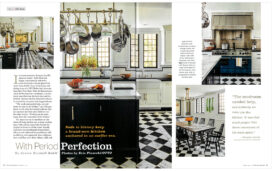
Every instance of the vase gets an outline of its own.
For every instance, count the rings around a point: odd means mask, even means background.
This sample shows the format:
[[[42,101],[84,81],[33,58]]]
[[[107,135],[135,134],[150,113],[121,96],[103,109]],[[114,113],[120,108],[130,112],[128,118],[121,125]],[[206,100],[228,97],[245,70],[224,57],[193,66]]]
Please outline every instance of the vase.
[[[188,121],[188,125],[191,126],[191,121]]]
[[[88,67],[84,67],[86,68],[82,68],[82,77],[83,79],[84,75],[87,77],[89,77],[91,75],[90,70]]]

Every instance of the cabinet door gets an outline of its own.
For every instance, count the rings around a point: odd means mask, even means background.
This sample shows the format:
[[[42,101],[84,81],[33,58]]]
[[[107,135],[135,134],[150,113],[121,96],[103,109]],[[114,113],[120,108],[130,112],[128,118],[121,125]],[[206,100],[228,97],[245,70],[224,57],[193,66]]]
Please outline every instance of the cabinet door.
[[[138,90],[138,92],[141,96],[140,101],[139,100],[140,107],[142,107],[146,105],[146,97],[147,99],[146,93],[142,92]]]
[[[2,64],[3,69],[16,69],[16,54],[14,53],[6,53],[3,55]]]
[[[116,148],[122,151],[127,150],[129,151],[134,149],[134,151],[137,146],[138,148],[139,128],[138,126],[139,122],[139,113],[138,100],[116,100],[111,102],[112,104],[112,115],[110,118],[112,125],[112,130],[115,134],[117,138],[113,139],[115,142],[115,148]]]
[[[156,106],[160,107],[161,99],[160,92],[148,92],[146,95],[146,105],[149,106]]]
[[[252,52],[252,74],[261,74],[261,53],[259,52]]]
[[[172,83],[170,82],[163,82],[162,84],[163,86],[161,94],[162,106],[165,107],[171,107],[172,105]]]

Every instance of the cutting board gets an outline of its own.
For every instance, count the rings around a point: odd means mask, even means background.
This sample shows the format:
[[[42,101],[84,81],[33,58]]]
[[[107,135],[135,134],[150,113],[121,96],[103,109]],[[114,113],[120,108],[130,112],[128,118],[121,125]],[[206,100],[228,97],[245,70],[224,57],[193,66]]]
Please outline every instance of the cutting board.
[[[104,93],[105,92],[105,88],[103,86],[103,89],[88,88],[78,88],[73,90],[73,93]]]

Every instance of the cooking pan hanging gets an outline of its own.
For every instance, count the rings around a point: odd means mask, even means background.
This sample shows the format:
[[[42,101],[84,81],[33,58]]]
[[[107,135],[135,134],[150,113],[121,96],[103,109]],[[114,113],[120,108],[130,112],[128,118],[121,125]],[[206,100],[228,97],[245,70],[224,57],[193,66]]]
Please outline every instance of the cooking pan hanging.
[[[98,25],[98,21],[97,12],[96,14],[96,22],[93,26],[92,24],[92,32],[91,36],[93,37],[94,41],[98,41],[101,40],[101,35],[102,27],[99,23]]]
[[[86,31],[87,35],[85,36],[79,36],[79,43],[82,45],[87,45],[91,39],[91,36],[88,25],[81,23],[84,27]],[[90,14],[89,12],[87,15],[88,20],[88,24],[89,24],[89,20]]]

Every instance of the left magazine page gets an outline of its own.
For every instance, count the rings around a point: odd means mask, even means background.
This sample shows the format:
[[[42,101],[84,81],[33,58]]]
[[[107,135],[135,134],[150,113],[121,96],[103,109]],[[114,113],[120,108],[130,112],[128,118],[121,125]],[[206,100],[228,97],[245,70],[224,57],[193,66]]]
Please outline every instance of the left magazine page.
[[[59,131],[57,131],[59,126],[59,98],[58,94],[59,84],[57,84],[59,72],[55,72],[58,61],[54,60],[54,56],[57,55],[54,51],[55,41],[56,36],[54,31],[56,27],[55,23],[56,17],[54,13],[59,7],[57,3],[18,3],[0,2],[0,23],[1,27],[0,44],[0,92],[1,96],[0,101],[0,149],[1,153],[0,158],[0,168],[59,168]]]

